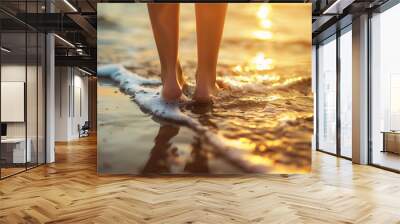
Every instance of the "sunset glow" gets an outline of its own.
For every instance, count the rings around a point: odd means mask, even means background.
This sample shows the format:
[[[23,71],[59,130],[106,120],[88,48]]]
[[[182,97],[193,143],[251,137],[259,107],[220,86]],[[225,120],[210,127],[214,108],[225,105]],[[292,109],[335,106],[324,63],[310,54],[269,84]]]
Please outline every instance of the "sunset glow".
[[[257,17],[260,19],[264,19],[263,20],[268,18],[270,12],[270,8],[271,9],[269,5],[263,4],[262,4],[259,9],[257,13]]]
[[[272,36],[272,32],[268,31],[254,31],[253,34],[255,38],[262,40],[272,39],[273,35]]]

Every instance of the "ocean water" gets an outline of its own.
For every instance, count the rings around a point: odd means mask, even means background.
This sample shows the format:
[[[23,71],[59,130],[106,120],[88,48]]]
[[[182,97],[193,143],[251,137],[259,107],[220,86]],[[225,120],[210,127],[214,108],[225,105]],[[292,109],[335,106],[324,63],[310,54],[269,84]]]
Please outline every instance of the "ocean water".
[[[166,121],[171,125],[185,127],[207,153],[201,157],[195,158],[209,161],[218,160],[211,173],[247,172],[252,173],[302,173],[310,171],[311,161],[311,141],[313,126],[313,101],[311,89],[311,13],[309,4],[229,4],[223,38],[218,61],[218,81],[223,87],[212,106],[196,106],[189,101],[176,104],[167,104],[161,100],[159,93],[160,89],[159,63],[145,4],[99,4],[98,38],[99,114],[99,151],[100,161],[106,160],[106,156],[124,157],[124,152],[110,150],[111,145],[121,149],[121,139],[134,135],[133,131],[141,132],[140,126],[136,127],[135,123],[161,123],[156,119],[149,121],[148,115]],[[195,86],[194,75],[196,68],[196,50],[194,4],[181,4],[180,45],[179,57],[186,77],[191,86]],[[109,89],[112,84],[116,90],[130,97],[130,103],[138,105],[143,114],[124,124],[129,127],[129,133],[118,133],[119,141],[112,141],[114,124],[123,114],[110,111],[111,105],[102,107],[113,99],[104,97]],[[132,158],[130,164],[141,164],[128,171],[121,169],[113,173],[142,173],[146,166],[141,160],[152,161],[148,158]],[[159,173],[188,173],[182,170],[163,169]],[[182,163],[193,161],[193,157],[181,156]],[[141,138],[150,144],[154,144],[154,138]],[[166,135],[160,128],[158,133],[162,136]],[[142,146],[141,150],[145,154],[147,146]],[[190,144],[194,151],[193,140],[189,140]],[[158,160],[168,164],[166,158]],[[227,164],[233,164],[234,168],[227,168]]]

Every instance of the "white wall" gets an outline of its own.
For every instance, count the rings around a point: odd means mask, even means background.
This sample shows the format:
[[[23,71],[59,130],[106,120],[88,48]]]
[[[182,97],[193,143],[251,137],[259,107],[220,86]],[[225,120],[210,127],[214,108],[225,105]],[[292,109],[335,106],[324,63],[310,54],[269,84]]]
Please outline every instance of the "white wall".
[[[45,124],[44,115],[44,80],[43,81],[44,75],[40,66],[38,67],[28,65],[26,68],[25,64],[3,64],[1,67],[1,82],[23,82],[26,86],[26,107],[24,102],[22,108],[19,108],[24,115],[26,111],[26,120],[19,122],[5,122],[7,125],[7,137],[12,138],[24,138],[25,134],[29,140],[29,146],[32,152],[32,161],[35,162],[37,157],[40,163],[44,163],[44,151],[45,145],[44,138],[45,132],[44,128]],[[2,112],[13,109],[9,107],[1,107]],[[24,94],[24,90],[20,90],[22,95]],[[2,98],[7,97],[2,94]],[[7,111],[12,113],[12,111]]]
[[[69,112],[69,97],[68,92],[69,94],[70,74],[69,76],[70,71],[68,67],[56,67],[55,70],[55,141],[67,141],[69,138],[68,134],[69,132],[69,126],[68,122]]]
[[[81,72],[75,68],[69,67],[56,67],[56,80],[55,87],[56,85],[55,98],[55,122],[56,126],[55,137],[55,141],[67,141],[79,138],[78,125],[83,125],[88,119],[88,78]]]
[[[26,68],[29,74],[36,73],[36,67],[31,66],[25,67],[26,65],[10,64],[8,65],[1,65],[1,81],[5,82],[10,81],[26,82],[25,78],[26,74]],[[7,133],[8,137],[25,137],[25,122],[7,122]],[[35,109],[36,107],[36,89],[27,88],[27,103],[31,103],[31,102],[35,101]],[[27,113],[28,122],[35,121],[35,126],[32,124],[28,124],[28,136],[29,138],[30,128],[36,129],[36,113]],[[36,85],[36,81],[29,80],[29,85]],[[2,110],[6,110],[8,108],[1,108]]]

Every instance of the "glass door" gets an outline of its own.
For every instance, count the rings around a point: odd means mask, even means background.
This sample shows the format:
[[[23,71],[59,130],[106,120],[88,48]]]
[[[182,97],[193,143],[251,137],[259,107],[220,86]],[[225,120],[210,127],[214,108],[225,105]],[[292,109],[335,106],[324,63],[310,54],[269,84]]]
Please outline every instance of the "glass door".
[[[336,34],[323,42],[318,47],[317,53],[318,55],[318,67],[317,71],[318,77],[318,100],[317,104],[318,114],[318,150],[324,151],[330,153],[336,154],[336,134],[337,130],[336,119],[336,79],[337,75],[336,62]]]

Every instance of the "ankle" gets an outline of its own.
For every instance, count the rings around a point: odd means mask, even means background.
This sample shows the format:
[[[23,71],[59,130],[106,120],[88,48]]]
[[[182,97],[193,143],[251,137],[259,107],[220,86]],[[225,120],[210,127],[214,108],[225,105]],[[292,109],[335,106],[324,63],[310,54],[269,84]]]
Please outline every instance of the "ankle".
[[[162,96],[165,101],[169,102],[174,101],[180,98],[182,94],[182,90],[181,87],[176,79],[174,80],[166,80],[162,88]]]
[[[207,89],[214,88],[216,85],[216,81],[213,74],[207,73],[203,73],[197,72],[196,75],[196,83],[198,87],[205,88],[209,88]]]

